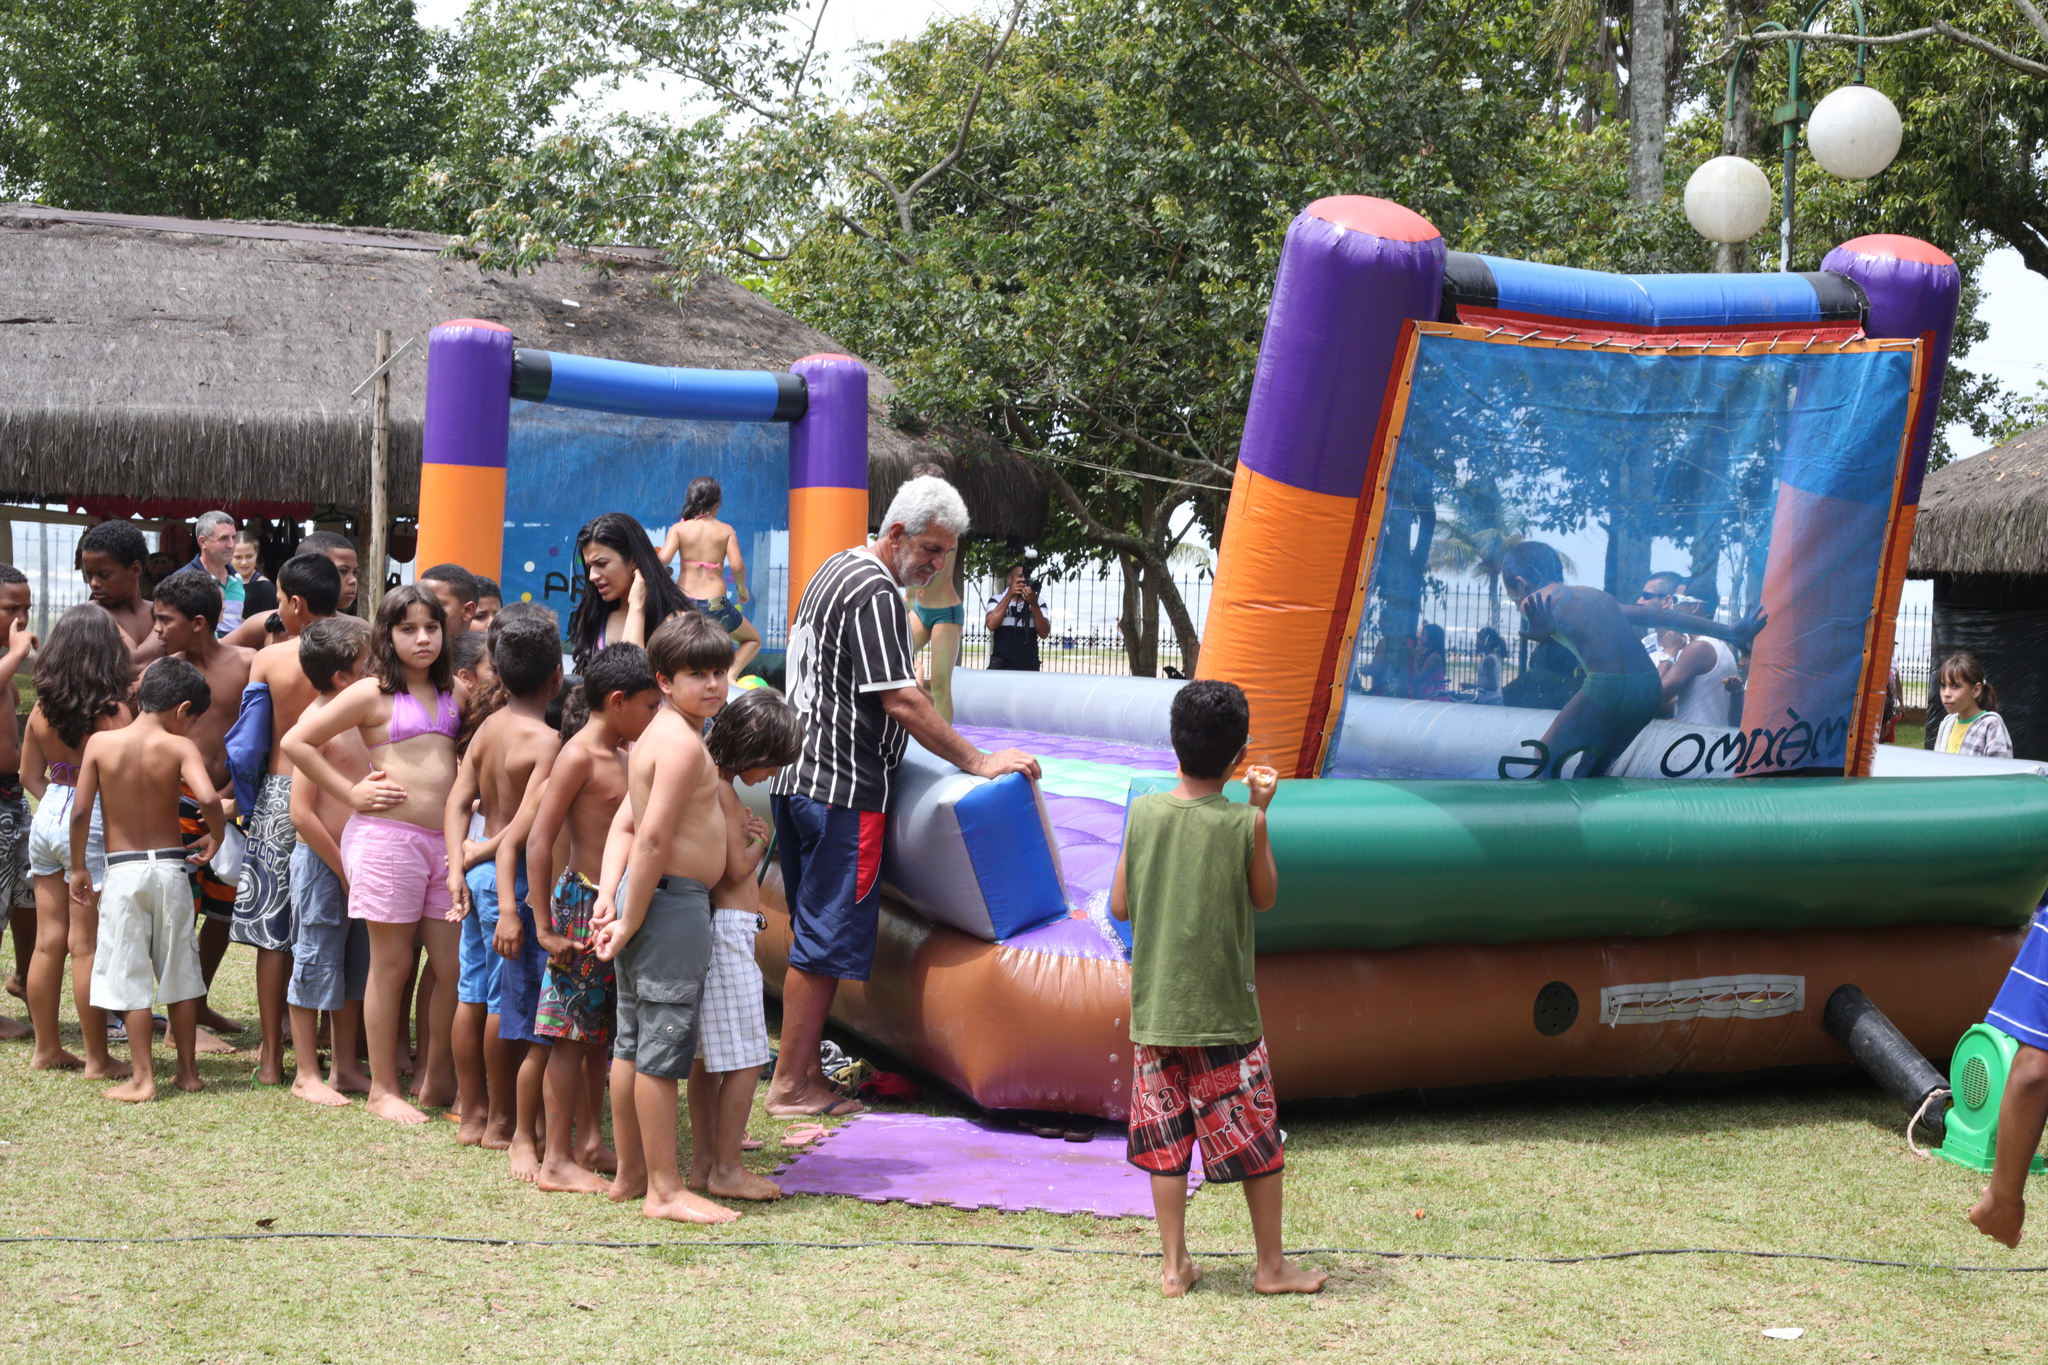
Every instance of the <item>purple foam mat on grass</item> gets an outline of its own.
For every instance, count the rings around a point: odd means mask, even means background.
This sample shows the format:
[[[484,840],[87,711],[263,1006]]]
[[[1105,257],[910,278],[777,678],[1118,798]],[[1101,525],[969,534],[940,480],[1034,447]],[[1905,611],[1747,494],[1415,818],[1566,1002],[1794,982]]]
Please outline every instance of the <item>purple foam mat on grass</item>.
[[[1087,1213],[1102,1217],[1154,1217],[1148,1175],[1126,1162],[1124,1134],[1106,1130],[1085,1143],[1068,1142],[964,1119],[908,1114],[869,1114],[847,1122],[775,1174],[784,1194],[843,1195],[874,1203],[901,1201],[916,1205],[947,1205],[962,1209],[993,1208],[1006,1212]],[[1191,1195],[1202,1183],[1198,1154],[1188,1182]]]

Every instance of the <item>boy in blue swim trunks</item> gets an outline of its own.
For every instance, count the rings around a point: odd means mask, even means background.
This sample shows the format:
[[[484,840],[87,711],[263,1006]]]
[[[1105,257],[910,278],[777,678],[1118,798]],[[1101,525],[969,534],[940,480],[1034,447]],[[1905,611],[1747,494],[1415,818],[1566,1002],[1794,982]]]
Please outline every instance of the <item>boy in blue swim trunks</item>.
[[[1723,626],[1699,616],[1642,606],[1624,607],[1603,590],[1563,584],[1564,565],[1556,550],[1543,542],[1523,541],[1508,549],[1499,570],[1505,588],[1525,616],[1521,635],[1535,641],[1553,640],[1567,648],[1585,670],[1584,680],[1543,736],[1543,776],[1560,777],[1572,756],[1581,756],[1574,777],[1604,777],[1663,705],[1663,681],[1640,641],[1644,625],[1733,640],[1746,648],[1765,622],[1762,616],[1740,627]]]
[[[1991,1181],[1967,1216],[1980,1231],[2009,1247],[2016,1247],[2021,1239],[2025,1215],[2024,1190],[2029,1168],[2048,1120],[2048,910],[2038,912],[2029,926],[2022,947],[1985,1020],[2021,1043],[2008,1075],[1999,1113],[1996,1149]]]
[[[468,1007],[456,1040],[463,1096],[460,1139],[492,1149],[510,1149],[514,1178],[533,1181],[539,1166],[536,1126],[546,1046],[534,1029],[545,959],[526,897],[523,849],[561,739],[546,719],[547,705],[561,689],[560,634],[554,613],[537,604],[521,603],[498,613],[486,637],[494,670],[509,699],[479,726],[462,761],[446,808],[445,835],[458,842],[468,831],[471,802],[480,801],[490,855],[467,870],[449,869],[450,899],[463,915],[457,1000]],[[501,893],[511,888],[516,909],[500,914]],[[488,1092],[488,1105],[474,1102],[480,1091]],[[538,1056],[528,1056],[535,1043],[543,1044]],[[480,1040],[483,1078],[476,1065]]]

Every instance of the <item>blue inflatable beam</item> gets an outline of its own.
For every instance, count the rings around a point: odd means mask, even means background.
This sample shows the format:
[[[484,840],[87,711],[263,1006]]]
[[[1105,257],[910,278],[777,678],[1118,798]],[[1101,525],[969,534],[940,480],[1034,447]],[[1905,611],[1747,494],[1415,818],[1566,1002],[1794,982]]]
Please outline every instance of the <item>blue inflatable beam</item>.
[[[1622,275],[1452,251],[1446,259],[1441,320],[1455,323],[1458,305],[1502,310],[1536,317],[1570,319],[1656,330],[1863,322],[1867,305],[1863,290],[1849,277],[1831,272],[1727,274]]]
[[[514,352],[511,397],[564,407],[640,416],[722,421],[793,422],[805,415],[809,404],[806,380],[792,373],[659,367],[614,360],[520,348]]]

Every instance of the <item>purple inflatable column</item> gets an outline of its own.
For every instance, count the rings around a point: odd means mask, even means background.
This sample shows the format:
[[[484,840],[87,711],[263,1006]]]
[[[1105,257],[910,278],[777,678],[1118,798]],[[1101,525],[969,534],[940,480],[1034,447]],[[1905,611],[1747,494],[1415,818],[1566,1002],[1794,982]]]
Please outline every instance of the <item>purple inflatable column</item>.
[[[1372,510],[1364,498],[1376,434],[1406,319],[1434,319],[1440,308],[1445,247],[1438,230],[1408,208],[1372,197],[1346,196],[1317,200],[1292,222],[1283,249],[1247,415],[1197,674],[1237,682],[1251,699],[1251,762],[1273,766],[1286,776],[1313,776],[1358,576],[1364,525]]]
[[[808,580],[829,555],[864,544],[868,528],[868,371],[860,361],[842,354],[817,354],[794,361],[790,370],[804,379],[809,389],[806,415],[792,423],[790,433],[790,551],[789,614],[792,623]]]
[[[501,578],[513,340],[510,330],[493,322],[465,319],[443,323],[430,331],[420,483],[417,564],[457,563],[482,576]]]
[[[1867,774],[1874,751],[1876,727],[1895,637],[1896,617],[1959,305],[1960,273],[1951,257],[1929,243],[1902,235],[1879,234],[1854,239],[1828,253],[1822,268],[1847,276],[1862,286],[1868,301],[1867,335],[1879,338],[1909,338],[1923,340],[1919,409],[1899,493],[1900,507],[1883,557],[1876,602],[1871,605],[1876,628],[1868,635],[1858,704],[1851,718],[1851,745],[1845,768],[1849,774]]]

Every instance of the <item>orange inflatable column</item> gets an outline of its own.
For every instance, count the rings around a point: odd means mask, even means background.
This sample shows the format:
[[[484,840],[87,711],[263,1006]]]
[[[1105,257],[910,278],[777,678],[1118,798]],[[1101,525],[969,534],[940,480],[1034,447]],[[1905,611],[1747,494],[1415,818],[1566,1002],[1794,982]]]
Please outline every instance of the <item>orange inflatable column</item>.
[[[430,333],[420,481],[417,566],[456,563],[479,575],[499,580],[503,547],[513,344],[512,332],[498,323],[464,318],[437,325]]]
[[[868,459],[868,373],[862,362],[843,354],[818,354],[795,361],[790,370],[807,381],[808,411],[790,429],[790,572],[788,610],[792,625],[803,593],[811,576],[829,555],[865,544],[868,527],[867,463]]]
[[[1343,195],[1313,202],[1290,226],[1282,254],[1248,411],[1196,675],[1237,682],[1251,699],[1251,762],[1269,764],[1287,775],[1312,777],[1335,686],[1346,662],[1338,657],[1356,585],[1369,508],[1363,499],[1375,438],[1406,320],[1438,316],[1446,248],[1436,228],[1410,209],[1376,198]]]

